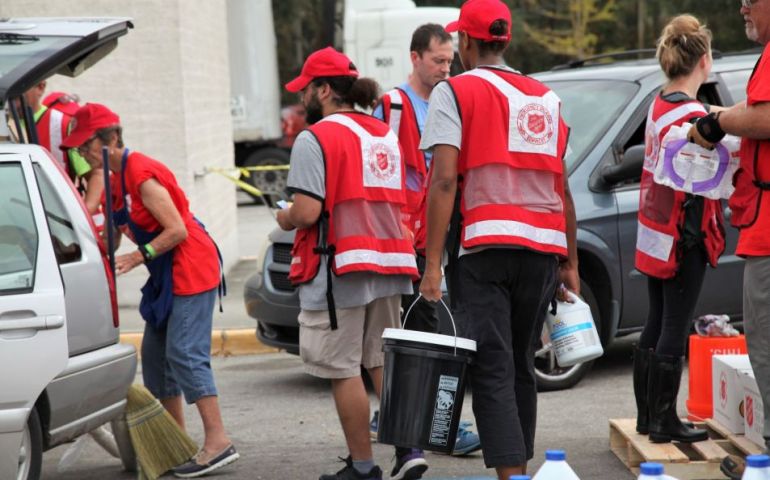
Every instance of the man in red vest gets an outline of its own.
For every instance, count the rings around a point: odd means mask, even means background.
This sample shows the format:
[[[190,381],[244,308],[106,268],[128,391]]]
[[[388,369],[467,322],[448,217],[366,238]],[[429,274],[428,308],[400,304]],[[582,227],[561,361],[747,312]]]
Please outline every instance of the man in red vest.
[[[727,133],[743,137],[740,152],[740,167],[733,180],[735,191],[729,201],[732,225],[741,230],[735,254],[745,258],[743,293],[743,320],[750,360],[763,401],[765,424],[764,431],[765,447],[770,449],[770,303],[767,298],[770,293],[770,64],[770,0],[742,0],[740,12],[744,18],[747,37],[763,45],[764,50],[748,82],[746,102],[725,111],[712,113],[699,119],[690,131],[690,139],[709,149]],[[735,457],[729,456],[722,465],[722,470],[731,478],[740,478],[741,467],[735,464]]]
[[[451,35],[439,24],[424,24],[417,28],[411,37],[410,56],[413,69],[407,81],[383,95],[373,115],[389,124],[398,137],[405,157],[407,206],[404,211],[405,222],[414,235],[418,269],[422,275],[425,268],[425,198],[428,174],[433,152],[420,150],[419,145],[428,111],[428,100],[435,85],[449,77],[454,51]],[[409,319],[403,318],[404,327],[408,329],[435,333],[440,331],[439,319],[436,304],[422,299],[414,303],[418,296],[419,283],[415,282],[415,293],[402,297],[402,313],[410,312]],[[467,455],[482,448],[478,435],[471,431],[467,422],[460,422],[453,455]],[[378,427],[378,411],[369,426],[374,438]],[[415,456],[420,454],[414,451]]]
[[[469,368],[474,411],[487,467],[495,468],[500,480],[525,472],[527,461],[533,457],[537,397],[534,367],[534,348],[542,330],[546,312],[560,282],[575,293],[579,293],[575,214],[563,159],[567,149],[568,128],[560,116],[560,99],[544,85],[504,65],[503,54],[510,40],[511,16],[508,7],[500,0],[468,0],[461,8],[459,20],[448,25],[447,31],[459,31],[459,56],[468,71],[436,86],[431,95],[428,116],[420,147],[434,152],[427,210],[426,268],[420,289],[427,300],[436,301],[441,297],[442,261],[446,238],[450,253],[448,284],[459,335],[477,341],[477,356]],[[454,215],[448,240],[447,232]]]
[[[32,112],[36,127],[39,144],[48,150],[72,179],[81,178],[86,182],[84,201],[88,210],[93,216],[97,226],[103,224],[103,216],[100,211],[101,196],[104,188],[103,169],[99,168],[92,169],[84,158],[78,153],[77,149],[62,150],[60,146],[63,138],[67,136],[74,127],[72,123],[71,103],[77,111],[77,103],[65,94],[54,96],[49,95],[46,100],[54,106],[50,107],[43,102],[46,86],[46,82],[42,81],[24,93],[25,100]]]
[[[331,380],[333,394],[349,451],[344,467],[334,475],[321,475],[320,480],[382,479],[382,471],[375,465],[369,435],[369,401],[361,374],[361,365],[367,370],[379,396],[381,392],[384,358],[381,338],[385,328],[398,327],[401,295],[412,293],[412,280],[418,276],[411,236],[401,222],[401,211],[405,203],[405,180],[403,159],[397,137],[384,122],[354,109],[355,104],[367,109],[375,104],[379,90],[373,80],[358,77],[358,71],[348,57],[328,47],[310,55],[303,66],[300,76],[286,85],[287,90],[301,93],[310,127],[298,135],[292,150],[288,185],[294,194],[294,203],[277,214],[278,224],[285,230],[297,228],[289,277],[299,287],[300,307],[300,353],[308,373]],[[391,478],[419,478],[428,466],[423,462],[418,465],[398,457]]]

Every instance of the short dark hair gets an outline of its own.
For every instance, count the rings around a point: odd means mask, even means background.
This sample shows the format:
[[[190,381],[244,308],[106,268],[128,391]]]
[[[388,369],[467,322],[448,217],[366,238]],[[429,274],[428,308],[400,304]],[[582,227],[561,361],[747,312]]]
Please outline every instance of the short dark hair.
[[[480,55],[485,55],[489,54],[500,55],[507,47],[510,41],[484,41],[476,39],[478,42],[478,47]],[[489,29],[489,33],[496,36],[504,36],[508,34],[508,22],[502,19],[498,19],[491,24]]]
[[[123,148],[124,144],[122,136],[122,126],[118,125],[103,128],[96,131],[95,134],[105,145],[109,143],[111,135],[114,131],[117,135],[117,144],[116,144],[118,148]]]
[[[410,47],[410,51],[416,52],[421,55],[430,48],[430,43],[433,38],[437,39],[438,43],[442,44],[453,41],[451,35],[445,30],[443,26],[437,24],[429,23],[419,26],[413,33]]]

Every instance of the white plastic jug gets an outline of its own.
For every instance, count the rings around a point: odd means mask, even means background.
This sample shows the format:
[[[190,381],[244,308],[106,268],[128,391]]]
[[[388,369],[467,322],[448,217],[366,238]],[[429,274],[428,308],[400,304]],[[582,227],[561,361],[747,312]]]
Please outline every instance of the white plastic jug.
[[[770,457],[767,455],[751,455],[746,457],[746,467],[741,480],[770,480]]]
[[[546,318],[547,326],[549,330],[551,343],[559,365],[565,367],[589,361],[599,357],[604,353],[588,304],[571,292],[567,292],[573,303],[563,302],[557,302],[556,314],[553,315],[549,312]]]
[[[546,450],[545,455],[546,461],[534,476],[532,480],[579,480],[579,478],[566,462],[566,453],[562,450]]]
[[[640,466],[640,475],[638,476],[638,480],[678,480],[673,477],[664,474],[664,469],[662,464],[649,462],[647,463],[642,463]]]

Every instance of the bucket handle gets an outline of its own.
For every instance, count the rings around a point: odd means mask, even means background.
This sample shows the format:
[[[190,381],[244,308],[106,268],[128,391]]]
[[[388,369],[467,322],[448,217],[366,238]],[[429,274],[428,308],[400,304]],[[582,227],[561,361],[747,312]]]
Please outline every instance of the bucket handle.
[[[452,324],[455,342],[454,343],[454,354],[456,357],[457,343],[457,334],[456,325],[451,311],[445,303],[442,297],[439,301],[446,311],[450,319]],[[403,321],[402,329],[405,329],[409,314],[418,301],[423,297],[422,293],[419,293],[416,299],[412,303],[407,310]]]

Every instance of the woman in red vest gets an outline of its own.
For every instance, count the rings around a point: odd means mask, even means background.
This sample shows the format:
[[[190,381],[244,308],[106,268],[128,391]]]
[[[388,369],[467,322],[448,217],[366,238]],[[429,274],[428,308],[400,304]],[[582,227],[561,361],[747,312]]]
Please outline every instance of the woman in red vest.
[[[116,225],[121,227],[139,247],[134,252],[118,256],[115,261],[117,274],[123,274],[144,263],[151,275],[143,288],[139,310],[146,322],[141,351],[143,382],[184,429],[182,393],[189,404],[195,403],[203,423],[205,438],[201,451],[188,462],[173,469],[176,476],[187,478],[202,476],[237,460],[239,456],[224,430],[210,361],[212,318],[221,278],[221,260],[215,243],[189,209],[189,202],[170,169],[158,161],[124,146],[119,117],[105,106],[88,103],[75,113],[76,128],[62,141],[62,148],[77,148],[93,168],[101,167],[103,147],[107,149],[109,168],[115,178],[117,203],[113,210]]]
[[[690,15],[682,15],[673,19],[664,29],[658,45],[657,57],[669,81],[651,105],[646,128],[646,153],[641,182],[636,255],[636,268],[648,276],[649,315],[634,356],[634,388],[638,411],[636,431],[649,435],[652,442],[693,442],[707,439],[706,431],[693,429],[681,422],[676,412],[676,400],[680,383],[686,341],[691,319],[701,289],[707,262],[716,268],[718,258],[724,250],[724,234],[720,202],[677,191],[655,183],[653,173],[663,139],[670,129],[706,115],[712,108],[695,100],[699,87],[708,77],[712,66],[711,47],[711,32]]]

